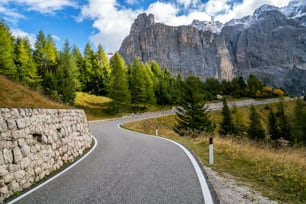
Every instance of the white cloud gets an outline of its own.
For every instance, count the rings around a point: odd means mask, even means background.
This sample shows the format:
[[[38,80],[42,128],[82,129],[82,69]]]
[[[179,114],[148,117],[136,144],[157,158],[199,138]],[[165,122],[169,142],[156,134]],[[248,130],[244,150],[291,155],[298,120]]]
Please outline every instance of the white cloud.
[[[0,14],[3,14],[2,18],[3,17],[5,21],[10,22],[14,24],[16,24],[19,19],[24,18],[25,18],[25,16],[17,12],[12,9],[9,9],[5,7],[0,5]]]
[[[131,5],[135,4],[137,1],[138,0],[126,0],[127,3]]]
[[[228,11],[224,14],[216,16],[215,19],[225,23],[226,22],[232,19],[235,19],[243,17],[243,16],[252,15],[255,10],[259,7],[264,4],[268,4],[273,5],[278,7],[282,7],[287,5],[288,4],[290,0],[244,0],[242,4],[237,4],[230,10],[226,10]]]
[[[98,0],[89,0],[88,4],[82,8],[81,17],[80,15],[79,20],[86,18],[94,19],[93,27],[97,29],[98,33],[92,35],[90,39],[95,45],[102,44],[108,53],[118,50],[123,40],[128,34],[131,26],[135,18],[141,13],[152,13],[155,17],[155,21],[158,22],[173,26],[190,24],[194,19],[210,21],[211,17],[224,23],[234,18],[240,18],[247,15],[251,15],[257,7],[263,4],[269,4],[281,7],[287,5],[290,0],[243,0],[242,3],[237,3],[232,6],[230,4],[233,0],[210,0],[204,4],[197,0],[179,0],[167,2],[160,1],[156,1],[150,4],[146,10],[118,9],[118,1],[114,0],[103,0],[103,4]],[[126,0],[127,3],[133,4],[135,0]]]
[[[71,0],[11,0],[11,2],[27,6],[30,9],[28,10],[33,10],[37,11],[41,13],[53,13],[54,11],[63,9],[65,7],[75,7],[78,5]]]
[[[17,38],[18,37],[23,38],[27,38],[29,41],[32,47],[33,49],[34,47],[34,43],[35,45],[36,38],[35,34],[31,34],[23,31],[19,29],[11,29],[11,32],[13,36]]]
[[[230,6],[228,4],[228,0],[210,0],[210,2],[209,0],[205,6],[205,11],[208,15],[213,16],[214,16],[219,13],[225,11],[229,10]]]

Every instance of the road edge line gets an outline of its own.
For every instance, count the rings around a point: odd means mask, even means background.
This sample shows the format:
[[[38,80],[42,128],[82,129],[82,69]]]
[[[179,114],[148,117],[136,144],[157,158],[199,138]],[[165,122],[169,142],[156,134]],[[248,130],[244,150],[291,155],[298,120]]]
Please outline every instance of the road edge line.
[[[183,150],[186,155],[189,159],[192,164],[198,178],[200,184],[203,197],[204,201],[205,204],[214,204],[214,203],[211,192],[208,185],[204,174],[199,164],[193,154],[185,147],[181,144],[175,141],[165,138],[159,136],[155,136],[143,133],[136,132],[137,133],[147,135],[156,138],[160,139],[165,140],[172,143],[176,145],[182,150]],[[119,128],[126,131],[132,132],[136,133],[134,132],[136,131],[129,130],[121,127],[122,124],[124,124],[124,123],[120,123],[116,126]]]
[[[94,145],[87,153],[67,167],[53,176],[48,179],[40,184],[31,189],[32,190],[27,191],[14,199],[6,203],[8,204],[12,204],[16,202],[29,195],[40,188],[44,186],[50,182],[57,178],[72,168],[82,161],[88,156],[92,153],[98,144],[98,142],[96,138],[92,135],[91,136],[94,141]]]

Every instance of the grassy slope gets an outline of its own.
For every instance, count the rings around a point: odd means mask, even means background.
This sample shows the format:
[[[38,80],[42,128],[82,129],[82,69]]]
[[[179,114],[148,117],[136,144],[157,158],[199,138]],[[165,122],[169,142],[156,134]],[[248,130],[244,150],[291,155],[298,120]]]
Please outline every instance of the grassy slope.
[[[10,108],[49,108],[53,109],[62,108],[69,108],[69,106],[54,102],[38,93],[38,92],[33,91],[30,89],[9,80],[2,75],[0,75],[0,107],[3,108],[3,107]]]
[[[292,148],[288,147],[277,150],[266,144],[259,144],[248,140],[243,137],[229,138],[221,138],[216,135],[214,140],[215,164],[210,167],[221,174],[228,173],[234,176],[239,180],[249,183],[257,190],[272,199],[287,203],[306,203],[306,148]],[[172,129],[175,122],[175,116],[166,116],[168,117],[156,118],[123,125],[127,128],[133,130],[150,134],[154,134],[156,125],[159,127],[159,135],[175,140],[185,145],[194,151],[205,165],[209,166],[208,161],[208,140],[206,136],[193,139],[186,137],[179,137]],[[265,106],[258,106],[257,109],[263,120],[263,124],[267,124],[267,117],[269,112]],[[243,113],[243,121],[248,122],[249,108],[243,108],[239,110]],[[219,121],[221,118],[221,111],[211,112],[211,115],[214,121]],[[292,111],[293,107],[293,102],[287,102],[287,111]],[[273,109],[277,109],[277,105],[273,105]]]

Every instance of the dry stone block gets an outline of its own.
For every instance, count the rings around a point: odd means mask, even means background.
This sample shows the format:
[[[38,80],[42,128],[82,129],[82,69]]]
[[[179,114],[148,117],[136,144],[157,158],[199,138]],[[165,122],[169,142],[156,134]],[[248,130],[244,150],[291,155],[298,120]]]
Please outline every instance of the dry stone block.
[[[3,177],[4,181],[6,184],[11,182],[15,179],[14,178],[13,174],[9,174],[11,173],[7,174]]]
[[[0,132],[6,132],[7,130],[7,124],[5,120],[4,119],[0,119]]]
[[[13,119],[8,119],[7,122],[8,129],[13,130],[14,128],[15,130],[17,126],[16,125],[16,121]]]
[[[12,163],[13,162],[13,158],[12,151],[6,148],[3,150],[3,155],[5,163]]]
[[[8,173],[7,168],[4,166],[0,166],[0,176],[2,177]]]
[[[17,119],[16,122],[18,128],[21,129],[25,128],[26,127],[26,123],[25,119],[21,118],[22,119]]]
[[[20,162],[23,157],[22,154],[21,150],[17,147],[15,147],[13,151],[14,159],[14,163],[16,163]]]
[[[14,192],[19,190],[19,184],[15,181],[11,182],[8,186],[8,188],[9,190]]]
[[[8,187],[6,186],[4,186],[0,188],[0,193],[5,195],[6,194],[8,193]]]

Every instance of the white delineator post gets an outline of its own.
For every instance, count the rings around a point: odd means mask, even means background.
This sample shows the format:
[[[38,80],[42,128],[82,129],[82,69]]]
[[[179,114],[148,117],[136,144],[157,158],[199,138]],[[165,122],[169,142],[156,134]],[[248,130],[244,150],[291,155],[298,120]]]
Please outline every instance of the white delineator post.
[[[158,135],[158,127],[156,127],[155,134],[157,137]]]
[[[213,139],[211,136],[209,139],[209,164],[213,164],[214,162],[213,147]]]

